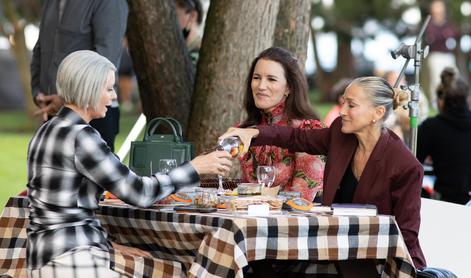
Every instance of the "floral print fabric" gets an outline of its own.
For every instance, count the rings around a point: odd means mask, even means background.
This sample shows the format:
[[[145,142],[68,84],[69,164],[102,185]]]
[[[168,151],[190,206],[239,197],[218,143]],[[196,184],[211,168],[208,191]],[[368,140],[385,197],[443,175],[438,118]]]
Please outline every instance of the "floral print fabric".
[[[291,153],[286,149],[273,146],[260,146],[256,147],[250,147],[249,151],[243,156],[239,158],[241,166],[242,178],[243,182],[257,182],[256,170],[259,165],[268,166],[274,166],[275,170],[276,176],[273,186],[280,186],[280,191],[293,191],[300,192],[303,198],[312,201],[318,191],[322,191],[323,185],[323,177],[325,162],[325,157],[317,155],[309,155],[305,153]],[[261,123],[258,125],[264,126],[268,125],[275,126],[291,126],[297,128],[315,129],[325,127],[319,120],[299,120],[289,119],[284,113],[284,102],[282,102],[270,113],[263,113]]]

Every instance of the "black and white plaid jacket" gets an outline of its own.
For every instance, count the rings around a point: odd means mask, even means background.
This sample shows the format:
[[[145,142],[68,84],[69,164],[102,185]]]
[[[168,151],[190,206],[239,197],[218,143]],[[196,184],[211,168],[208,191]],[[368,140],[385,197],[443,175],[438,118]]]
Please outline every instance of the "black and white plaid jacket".
[[[31,205],[28,230],[27,255],[27,267],[32,270],[42,267],[55,257],[78,246],[96,246],[108,251],[110,247],[107,241],[107,235],[96,218],[93,210],[99,206],[97,196],[105,190],[109,191],[125,202],[136,206],[145,207],[151,206],[155,201],[168,195],[181,186],[194,185],[199,179],[197,174],[189,163],[184,164],[165,175],[157,174],[147,177],[138,176],[127,168],[110,150],[97,131],[90,126],[75,112],[64,106],[56,116],[39,128],[29,144],[27,161],[28,165],[28,195]]]

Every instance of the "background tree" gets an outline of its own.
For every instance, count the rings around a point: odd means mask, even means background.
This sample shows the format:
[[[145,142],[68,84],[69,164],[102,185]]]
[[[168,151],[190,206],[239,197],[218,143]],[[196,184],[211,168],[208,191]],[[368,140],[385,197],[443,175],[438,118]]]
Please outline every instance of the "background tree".
[[[296,56],[301,67],[304,68],[306,58],[310,27],[310,18],[311,0],[300,0],[296,1],[290,0],[281,0],[275,28],[274,39],[273,45],[285,48],[291,52]]]
[[[30,22],[34,22],[39,19],[40,9],[40,2],[29,0],[14,1],[8,0],[2,0],[3,15],[0,19],[0,33],[9,39],[10,44],[10,48],[16,60],[20,78],[22,84],[25,103],[25,110],[30,117],[33,117],[33,113],[36,109],[36,107],[32,100],[31,87],[30,61],[28,55],[28,50],[26,46],[25,35],[24,30],[26,25]]]
[[[320,17],[325,21],[324,27],[321,31],[329,32],[330,31],[335,32],[337,36],[337,64],[333,71],[329,72],[324,69],[320,63],[318,53],[318,47],[331,47],[326,45],[321,46],[317,43],[316,36],[317,30],[311,27],[311,31],[314,44],[314,51],[316,68],[315,79],[315,83],[321,94],[321,101],[334,101],[330,96],[330,91],[333,85],[342,78],[347,77],[356,77],[357,71],[351,48],[352,39],[355,37],[361,39],[366,39],[368,35],[364,32],[363,27],[366,21],[374,18],[380,24],[387,28],[394,30],[394,33],[401,35],[400,33],[408,30],[401,31],[396,28],[402,13],[406,9],[412,5],[406,1],[374,0],[376,1],[364,0],[351,1],[347,0],[333,1],[331,6],[325,6],[323,1],[312,1],[313,5],[311,9],[311,18]]]
[[[239,1],[221,0],[211,2],[206,21],[206,25],[197,70],[197,78],[195,92],[193,96],[189,130],[189,139],[195,143],[197,152],[215,144],[219,136],[229,127],[240,121],[243,108],[244,82],[248,72],[251,61],[263,50],[271,46],[273,41],[273,34],[280,1],[275,0],[251,1]]]
[[[133,60],[138,83],[143,112],[149,120],[159,116],[171,116],[177,119],[182,125],[186,132],[194,81],[194,68],[192,64],[179,27],[176,19],[175,6],[175,0],[162,1],[158,0],[140,0],[138,1],[129,1],[128,35],[130,53]]]

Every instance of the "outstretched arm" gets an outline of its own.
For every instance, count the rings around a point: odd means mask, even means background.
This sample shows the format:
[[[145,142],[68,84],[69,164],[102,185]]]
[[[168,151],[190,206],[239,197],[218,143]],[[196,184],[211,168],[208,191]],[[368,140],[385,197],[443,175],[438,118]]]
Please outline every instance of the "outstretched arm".
[[[305,152],[311,154],[327,154],[330,133],[328,128],[309,130],[295,128],[282,126],[273,126],[269,127],[245,128],[231,128],[219,138],[222,139],[231,136],[236,136],[240,138],[244,145],[243,155],[245,154],[250,146],[271,145],[289,149],[292,152]]]

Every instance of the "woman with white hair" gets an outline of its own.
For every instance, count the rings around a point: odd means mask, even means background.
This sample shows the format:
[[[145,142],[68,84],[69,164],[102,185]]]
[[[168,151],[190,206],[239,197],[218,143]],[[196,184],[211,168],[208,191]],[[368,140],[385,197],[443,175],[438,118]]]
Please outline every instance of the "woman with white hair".
[[[230,153],[218,151],[197,157],[166,174],[156,174],[146,177],[138,176],[127,168],[110,150],[97,131],[88,124],[91,120],[104,117],[108,107],[117,96],[114,88],[116,68],[109,60],[92,51],[85,50],[75,52],[67,56],[59,66],[56,85],[59,94],[64,100],[64,105],[57,115],[40,127],[29,144],[27,161],[28,167],[28,195],[30,203],[30,220],[28,229],[27,254],[28,277],[120,277],[121,275],[110,268],[110,251],[112,247],[107,240],[107,235],[96,218],[93,210],[99,207],[97,197],[105,190],[109,191],[125,202],[140,207],[147,207],[181,187],[195,184],[199,178],[199,174],[222,174],[231,168]]]
[[[416,268],[421,269],[427,265],[418,240],[420,221],[420,196],[423,173],[423,168],[397,135],[383,126],[385,119],[408,97],[405,92],[393,89],[382,77],[362,77],[352,81],[343,94],[344,103],[341,108],[340,115],[329,128],[317,129],[299,129],[281,126],[232,129],[220,137],[239,136],[244,143],[244,147],[264,145],[272,145],[284,148],[294,152],[304,152],[315,155],[328,155],[324,173],[324,184],[323,205],[330,205],[334,203],[355,203],[376,205],[380,214],[394,215],[401,231]],[[365,275],[358,275],[355,277],[370,277]]]

